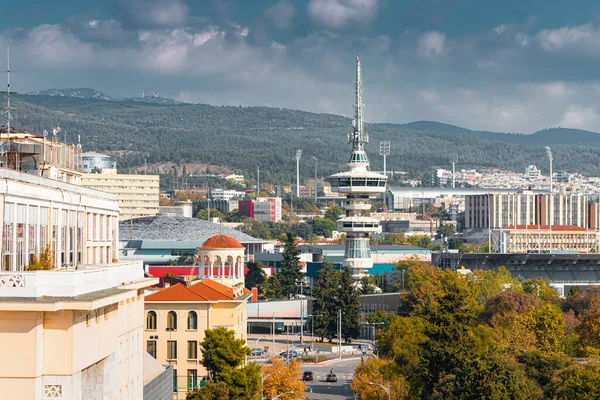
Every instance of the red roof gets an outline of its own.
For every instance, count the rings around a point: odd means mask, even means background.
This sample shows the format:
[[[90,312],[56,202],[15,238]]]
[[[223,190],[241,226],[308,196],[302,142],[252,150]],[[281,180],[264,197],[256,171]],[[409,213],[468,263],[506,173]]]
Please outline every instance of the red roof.
[[[177,301],[181,302],[186,301],[205,301],[234,300],[233,289],[229,287],[209,279],[205,279],[187,286],[181,284],[177,284],[161,290],[146,296],[144,301]]]
[[[586,231],[586,228],[570,225],[547,225],[549,224],[543,225],[527,225],[522,224],[518,225],[514,225],[506,227],[505,229],[510,230],[544,230],[565,231]]]
[[[239,243],[236,239],[230,236],[220,234],[209,238],[204,243],[200,248],[205,249],[209,249],[211,248],[218,249],[235,248],[242,249],[245,247]]]

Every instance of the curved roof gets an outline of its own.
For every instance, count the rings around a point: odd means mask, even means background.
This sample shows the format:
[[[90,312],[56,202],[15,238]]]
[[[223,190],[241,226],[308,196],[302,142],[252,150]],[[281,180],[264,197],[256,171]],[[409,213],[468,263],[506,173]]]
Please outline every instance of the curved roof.
[[[211,237],[204,242],[200,249],[222,249],[233,248],[244,249],[244,246],[239,243],[236,239],[230,236],[220,234]]]

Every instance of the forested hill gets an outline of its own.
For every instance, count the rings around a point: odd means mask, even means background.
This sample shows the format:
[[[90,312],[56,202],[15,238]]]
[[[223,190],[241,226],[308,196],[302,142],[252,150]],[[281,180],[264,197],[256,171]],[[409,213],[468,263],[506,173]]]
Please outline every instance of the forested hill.
[[[128,100],[107,100],[39,95],[13,96],[17,107],[25,109],[13,112],[13,126],[39,132],[59,125],[67,134],[67,141],[72,142],[80,135],[85,149],[123,155],[117,159],[122,168],[143,165],[143,153],[149,152],[148,163],[175,161],[201,163],[225,166],[237,171],[253,174],[258,163],[264,178],[272,182],[292,182],[295,174],[294,152],[302,148],[301,174],[308,178],[314,175],[313,155],[319,159],[319,175],[323,176],[343,168],[349,157],[350,149],[345,137],[352,127],[350,119],[337,115],[312,113],[294,110],[260,107],[213,106],[198,104],[159,104]],[[388,169],[424,176],[439,167],[449,168],[449,155],[459,154],[458,168],[497,167],[520,171],[532,163],[545,170],[547,163],[543,145],[553,145],[554,169],[600,176],[600,135],[592,132],[560,129],[551,129],[527,135],[480,132],[433,122],[421,121],[409,124],[368,124],[371,143],[366,147],[373,169],[382,169],[382,159],[378,153],[380,140],[391,140],[391,154],[388,158]]]

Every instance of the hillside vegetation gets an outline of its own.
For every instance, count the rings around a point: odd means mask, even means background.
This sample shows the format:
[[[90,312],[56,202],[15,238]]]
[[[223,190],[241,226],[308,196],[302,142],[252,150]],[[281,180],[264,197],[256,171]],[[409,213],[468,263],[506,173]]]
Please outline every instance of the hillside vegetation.
[[[294,180],[295,170],[294,152],[303,149],[301,172],[304,179],[314,176],[314,156],[319,159],[319,175],[323,176],[341,170],[349,158],[350,148],[345,137],[352,127],[350,118],[328,114],[317,114],[295,110],[261,107],[212,106],[201,104],[160,104],[128,100],[102,100],[95,98],[76,98],[63,96],[27,95],[14,97],[16,106],[24,109],[13,113],[13,125],[39,133],[58,125],[67,133],[67,141],[74,142],[80,134],[85,151],[115,152],[120,168],[126,169],[142,165],[144,153],[149,153],[148,164],[173,161],[220,165],[253,176],[257,163],[261,168],[262,179],[275,183],[289,183]],[[391,140],[391,154],[388,158],[388,170],[405,171],[414,176],[429,177],[436,167],[449,168],[449,154],[459,154],[458,168],[496,167],[520,171],[530,164],[546,169],[547,163],[543,146],[553,144],[554,168],[591,175],[600,175],[600,135],[592,132],[561,129],[544,130],[531,135],[478,132],[437,122],[420,121],[408,124],[368,124],[371,143],[366,147],[374,169],[382,169],[382,159],[378,154],[379,140]]]

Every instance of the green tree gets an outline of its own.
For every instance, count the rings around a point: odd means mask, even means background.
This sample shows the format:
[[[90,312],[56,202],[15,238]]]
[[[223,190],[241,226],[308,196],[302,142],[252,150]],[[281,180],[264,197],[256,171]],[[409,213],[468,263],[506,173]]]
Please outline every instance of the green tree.
[[[267,279],[261,286],[263,293],[264,298],[268,300],[274,300],[283,299],[284,297],[280,281],[277,274],[275,274]]]
[[[314,298],[314,304],[313,313],[320,316],[314,318],[315,328],[315,333],[323,340],[326,338],[330,340],[334,337],[337,331],[337,324],[339,304],[337,297],[340,284],[341,273],[330,263],[324,262],[312,290],[312,294]]]
[[[442,236],[446,238],[453,236],[456,234],[456,229],[454,225],[441,223],[437,228],[436,233],[437,231],[437,236],[440,237]]]
[[[220,373],[227,368],[236,368],[242,365],[247,357],[251,352],[250,348],[245,345],[245,340],[241,339],[236,339],[234,331],[223,327],[204,330],[205,337],[201,344],[203,357],[202,364],[209,372],[209,374],[214,380],[219,381]]]
[[[279,279],[282,289],[284,295],[289,298],[290,295],[294,295],[299,292],[299,284],[304,281],[304,274],[299,264],[299,260],[300,250],[297,245],[294,237],[291,232],[288,232],[285,239],[283,255],[283,261],[279,273]]]
[[[542,278],[536,278],[532,279],[529,279],[523,282],[523,292],[531,294],[540,298],[547,301],[557,301],[559,298],[557,291],[552,287],[550,285],[548,281]]]
[[[209,214],[211,219],[212,218],[220,218],[225,219],[223,213],[216,209],[212,208],[211,207],[210,212],[210,214],[208,209],[204,209],[199,211],[196,216],[196,218],[205,220],[209,218]]]
[[[558,307],[549,303],[545,303],[537,307],[531,307],[526,313],[529,329],[533,332],[536,337],[536,347],[539,351],[547,353],[555,353],[564,351],[565,333],[565,319],[564,315]]]
[[[328,219],[331,221],[335,222],[339,219],[340,219],[344,212],[342,209],[334,205],[332,206],[331,206],[326,210],[324,214],[324,218]]]
[[[360,290],[361,294],[373,294],[377,292],[378,290],[377,284],[378,280],[376,276],[371,275],[367,275],[363,277],[362,277],[360,281]]]
[[[510,289],[517,291],[521,291],[521,283],[517,278],[513,278],[510,272],[503,265],[495,271],[473,271],[473,273],[467,276],[471,279],[479,303],[485,305],[490,299],[507,290]]]
[[[360,333],[360,320],[361,316],[360,311],[360,293],[355,283],[351,268],[347,265],[341,273],[338,295],[339,304],[343,314],[342,335],[346,343],[350,342],[352,338],[356,338]]]
[[[383,323],[377,327],[379,332],[385,331],[396,319],[400,318],[396,313],[383,311],[384,310],[378,310],[368,315],[367,321],[372,324],[376,324]]]
[[[553,377],[549,386],[549,398],[560,400],[570,400],[574,399],[581,400],[596,400],[599,398],[598,393],[598,389],[600,386],[600,364],[596,362],[592,362],[584,364],[576,364],[563,369],[557,372]]]
[[[527,376],[535,382],[542,388],[547,391],[552,378],[556,372],[569,366],[575,363],[570,358],[561,353],[548,354],[538,351],[534,351],[522,354],[517,357],[518,362],[524,365]]]
[[[408,236],[407,237],[406,239],[408,244],[416,247],[427,248],[432,244],[432,241],[429,235],[425,234],[416,234]]]
[[[312,228],[312,232],[317,235],[322,236],[329,239],[332,235],[332,231],[336,230],[336,223],[327,218],[313,217],[315,218],[308,219],[307,222]]]
[[[187,394],[186,400],[221,400],[229,398],[229,390],[227,384],[223,382],[209,382],[201,389],[195,389]]]
[[[236,368],[227,367],[222,370],[219,375],[219,381],[226,384],[229,392],[228,397],[229,400],[241,400],[257,398],[260,394],[261,384],[261,367],[255,363],[251,363],[245,366]]]
[[[264,284],[267,279],[267,274],[262,270],[263,265],[257,262],[251,261],[246,264],[248,271],[245,277],[245,286],[247,289],[251,289],[254,287],[260,287]]]
[[[34,255],[31,261],[26,268],[27,271],[46,270],[50,270],[54,268],[54,255],[51,246],[49,242],[44,248],[40,255]]]

